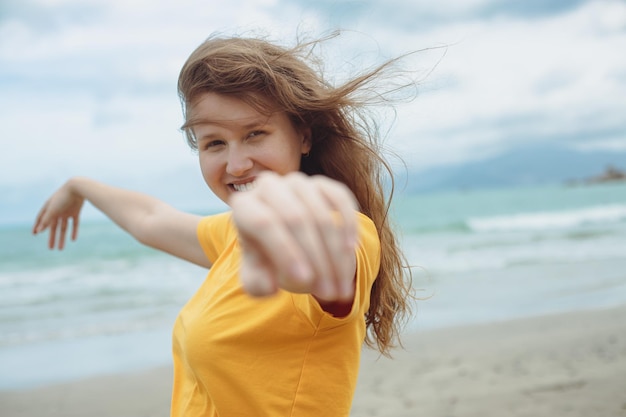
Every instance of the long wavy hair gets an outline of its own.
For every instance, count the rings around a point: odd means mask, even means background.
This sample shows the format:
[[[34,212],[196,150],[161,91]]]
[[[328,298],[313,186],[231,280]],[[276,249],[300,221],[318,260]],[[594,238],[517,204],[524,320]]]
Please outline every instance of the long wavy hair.
[[[361,211],[371,219],[377,228],[381,245],[380,269],[370,294],[370,306],[365,317],[367,329],[366,344],[389,356],[390,349],[400,344],[400,332],[411,312],[411,274],[390,223],[389,212],[393,188],[393,173],[389,164],[383,157],[378,125],[366,109],[374,102],[379,102],[384,94],[374,88],[374,81],[382,76],[395,60],[388,61],[337,86],[332,85],[324,79],[312,51],[323,39],[300,43],[294,47],[283,47],[262,39],[238,37],[211,37],[200,45],[190,56],[179,73],[178,90],[186,121],[182,128],[191,147],[197,149],[190,116],[194,103],[203,93],[211,92],[239,98],[260,112],[285,111],[296,128],[310,129],[312,145],[309,155],[301,159],[301,171],[309,175],[320,174],[344,183],[355,195]]]

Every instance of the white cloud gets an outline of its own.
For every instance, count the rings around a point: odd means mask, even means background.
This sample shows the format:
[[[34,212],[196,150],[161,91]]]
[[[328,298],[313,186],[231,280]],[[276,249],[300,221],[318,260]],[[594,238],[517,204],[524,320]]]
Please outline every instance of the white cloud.
[[[415,36],[406,33],[400,49],[412,43],[433,44],[450,42],[453,33],[462,34],[463,39],[450,45],[445,57],[423,86],[424,94],[411,105],[403,108],[399,117],[398,136],[403,138],[402,153],[413,155],[415,165],[422,166],[467,158],[488,150],[512,145],[521,140],[529,141],[550,138],[563,141],[578,139],[580,131],[604,131],[624,127],[623,115],[626,111],[626,62],[617,51],[626,49],[626,33],[620,19],[605,20],[606,15],[618,15],[626,10],[626,4],[615,2],[594,2],[566,14],[538,20],[522,20],[500,19],[483,23],[459,24]],[[402,38],[399,34],[390,32],[389,37]],[[620,140],[626,141],[626,132]]]

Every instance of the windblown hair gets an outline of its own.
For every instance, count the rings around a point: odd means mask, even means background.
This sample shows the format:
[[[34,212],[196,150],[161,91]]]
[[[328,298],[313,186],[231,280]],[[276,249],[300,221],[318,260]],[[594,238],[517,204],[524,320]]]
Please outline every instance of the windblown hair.
[[[193,133],[193,105],[204,93],[211,92],[239,98],[260,112],[268,115],[273,111],[285,111],[297,129],[310,129],[312,145],[309,155],[301,159],[301,171],[309,175],[323,175],[344,183],[355,195],[361,211],[371,219],[377,228],[381,245],[381,267],[371,290],[369,309],[365,317],[367,329],[366,345],[376,348],[385,355],[400,342],[399,334],[402,326],[411,314],[411,275],[390,224],[389,211],[393,189],[393,172],[382,155],[378,125],[365,111],[368,105],[384,96],[371,89],[374,81],[395,61],[389,61],[338,86],[334,86],[324,80],[323,75],[313,69],[318,63],[312,59],[311,51],[321,40],[303,43],[291,48],[282,47],[261,39],[236,37],[228,38],[213,37],[204,42],[191,55],[180,72],[178,88],[186,121],[182,128],[191,147],[197,150],[197,143]],[[391,191],[385,192],[386,178],[391,179]]]

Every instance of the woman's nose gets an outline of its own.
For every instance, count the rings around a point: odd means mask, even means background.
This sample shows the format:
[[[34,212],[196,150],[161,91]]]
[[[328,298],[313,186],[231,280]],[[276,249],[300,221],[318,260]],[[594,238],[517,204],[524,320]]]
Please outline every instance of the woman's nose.
[[[249,170],[253,167],[253,162],[250,156],[244,151],[240,149],[230,149],[229,151],[227,163],[226,170],[229,175],[236,176],[242,176]]]

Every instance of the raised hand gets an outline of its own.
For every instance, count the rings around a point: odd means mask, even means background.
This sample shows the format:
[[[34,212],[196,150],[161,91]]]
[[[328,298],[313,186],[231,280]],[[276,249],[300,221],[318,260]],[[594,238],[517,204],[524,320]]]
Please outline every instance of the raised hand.
[[[346,301],[352,299],[354,292],[354,280],[356,267],[355,250],[357,239],[357,203],[352,193],[343,184],[321,176],[309,177],[297,172],[282,176],[272,173],[264,173],[257,178],[255,188],[249,191],[234,193],[229,201],[237,229],[242,250],[241,279],[244,289],[251,294],[260,296],[272,294],[279,288],[292,292],[312,294],[322,301]]]
[[[38,214],[32,230],[33,234],[37,234],[49,229],[49,234],[48,247],[53,250],[56,246],[60,251],[64,248],[69,220],[73,221],[72,222],[71,240],[76,240],[79,226],[79,215],[84,203],[84,198],[76,193],[72,192],[70,185],[66,183],[53,194],[45,203]]]

